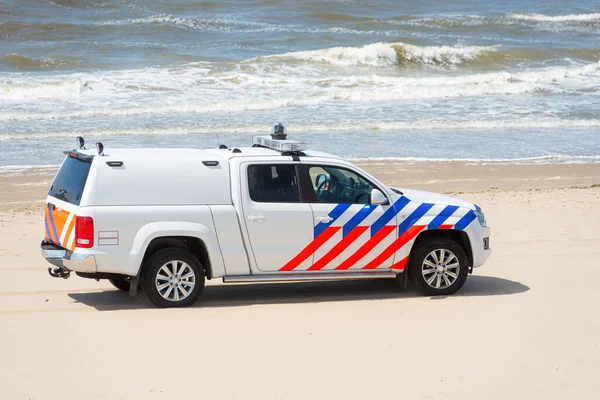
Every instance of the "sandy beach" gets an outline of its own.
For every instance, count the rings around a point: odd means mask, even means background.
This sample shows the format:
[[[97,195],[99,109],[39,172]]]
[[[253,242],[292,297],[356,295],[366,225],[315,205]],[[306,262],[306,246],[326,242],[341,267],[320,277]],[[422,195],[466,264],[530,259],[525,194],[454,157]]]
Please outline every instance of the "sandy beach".
[[[1,399],[299,399],[400,399],[507,399],[591,399],[600,397],[600,317],[596,309],[596,269],[600,253],[600,164],[527,165],[446,163],[362,164],[388,184],[455,194],[482,206],[493,232],[491,242],[494,253],[486,265],[475,270],[460,293],[446,298],[419,297],[413,290],[399,290],[388,280],[317,283],[230,285],[210,281],[198,305],[188,309],[154,309],[142,295],[132,299],[105,283],[76,277],[66,280],[50,278],[37,248],[44,232],[39,210],[54,171],[44,169],[0,175],[0,394]]]

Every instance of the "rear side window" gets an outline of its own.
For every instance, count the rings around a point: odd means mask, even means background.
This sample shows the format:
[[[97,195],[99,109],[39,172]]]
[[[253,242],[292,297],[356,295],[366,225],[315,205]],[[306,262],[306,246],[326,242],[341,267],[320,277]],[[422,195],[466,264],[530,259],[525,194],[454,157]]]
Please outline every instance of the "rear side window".
[[[298,179],[294,164],[263,164],[261,165],[252,165],[248,167],[248,173],[249,193],[252,200],[256,202],[283,203],[295,203],[300,202]]]
[[[79,159],[67,156],[58,173],[48,193],[48,195],[75,205],[79,205],[89,172],[91,166],[90,162],[83,161]]]

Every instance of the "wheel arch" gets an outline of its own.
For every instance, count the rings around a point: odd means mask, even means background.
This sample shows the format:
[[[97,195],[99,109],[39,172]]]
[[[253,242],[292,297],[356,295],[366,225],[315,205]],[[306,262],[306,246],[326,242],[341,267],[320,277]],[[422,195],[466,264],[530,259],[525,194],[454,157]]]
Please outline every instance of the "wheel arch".
[[[134,240],[128,263],[125,270],[125,274],[133,276],[140,273],[146,260],[157,251],[170,247],[182,248],[188,250],[200,260],[205,270],[208,279],[225,275],[225,268],[219,245],[214,231],[205,225],[186,222],[170,222],[166,223],[153,223],[146,225],[139,230]]]
[[[456,242],[464,251],[467,256],[469,272],[472,272],[473,260],[473,254],[470,241],[467,233],[463,230],[451,229],[435,229],[431,230],[427,230],[423,231],[417,235],[409,253],[406,266],[410,265],[410,257],[422,242],[437,238],[449,238]]]
[[[194,255],[200,262],[205,272],[206,279],[212,279],[212,269],[211,260],[205,243],[197,237],[189,236],[159,236],[161,237],[154,238],[148,245],[141,262],[140,268],[143,272],[143,267],[148,259],[154,254],[159,251],[168,248],[180,248],[188,251]]]

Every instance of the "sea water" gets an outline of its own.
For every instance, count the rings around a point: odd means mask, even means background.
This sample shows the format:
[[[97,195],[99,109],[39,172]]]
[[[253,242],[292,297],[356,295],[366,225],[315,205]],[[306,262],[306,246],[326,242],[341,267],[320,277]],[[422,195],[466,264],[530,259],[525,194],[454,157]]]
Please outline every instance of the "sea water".
[[[83,136],[90,145],[101,140],[107,150],[113,147],[216,147],[219,142],[232,146],[250,146],[252,135],[269,134],[274,123],[283,122],[292,138],[308,142],[309,147],[352,159],[501,161],[506,162],[600,162],[600,1],[507,1],[497,2],[438,0],[416,2],[351,0],[345,1],[240,0],[230,1],[155,0],[151,1],[119,0],[6,0],[0,3],[0,170],[60,164],[63,149],[74,147],[76,136]]]

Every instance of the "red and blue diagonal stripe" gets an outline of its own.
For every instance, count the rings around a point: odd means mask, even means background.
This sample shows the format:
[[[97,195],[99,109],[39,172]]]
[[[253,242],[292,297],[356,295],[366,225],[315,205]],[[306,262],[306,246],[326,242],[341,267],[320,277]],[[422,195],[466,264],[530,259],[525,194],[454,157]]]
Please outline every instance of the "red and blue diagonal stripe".
[[[373,237],[385,226],[405,207],[410,203],[410,200],[403,196],[401,196],[392,206],[385,211],[379,219],[372,224],[371,229],[371,236]]]
[[[333,269],[338,270],[346,270],[352,267],[369,253],[391,233],[395,230],[396,226],[392,226],[386,225],[403,209],[411,202],[406,197],[402,196],[371,225],[371,238],[355,253],[336,267]]]
[[[452,226],[444,225],[442,224],[460,207],[454,206],[446,206],[427,226],[423,225],[417,226],[413,225],[402,234],[401,234],[396,242],[396,251],[400,250],[404,246],[418,235],[420,232],[426,228],[429,230],[434,229],[448,229]],[[394,263],[390,268],[396,270],[404,270],[409,257],[404,257],[404,258]]]
[[[315,226],[314,231],[314,238],[316,239],[346,211],[352,204],[339,204],[334,207],[334,209],[327,215],[333,219],[328,222],[320,222]]]
[[[344,237],[348,235],[351,232],[372,213],[378,206],[378,205],[367,204],[362,207],[343,227],[342,231]]]
[[[319,270],[323,268],[338,256],[345,250],[365,232],[368,230],[369,226],[357,226],[362,222],[379,206],[368,204],[362,207],[342,228],[342,240],[335,245],[331,250],[324,255],[311,266],[308,270]]]
[[[351,204],[337,204],[328,215],[332,220],[328,222],[321,222],[314,227],[314,240],[310,243],[297,255],[279,270],[282,271],[292,271],[309,258],[341,229],[342,239],[337,243],[308,269],[312,271],[320,270],[327,266],[359,238],[370,229],[370,238],[354,253],[334,268],[336,270],[348,270],[359,262],[397,228],[397,235],[392,243],[379,254],[365,265],[362,269],[371,270],[380,267],[391,257],[417,236],[422,230],[445,229],[451,229],[464,230],[476,217],[475,211],[470,210],[453,225],[444,223],[461,207],[450,205],[446,205],[427,225],[417,225],[418,221],[430,211],[434,205],[430,203],[420,203],[400,224],[387,225],[412,201],[402,196],[373,223],[369,226],[359,225],[379,206],[366,204],[342,226],[331,226],[350,208]],[[389,268],[403,271],[409,258],[405,255],[402,259],[398,260]]]
[[[420,232],[424,227],[418,230],[414,229],[410,229],[414,224],[434,206],[433,204],[423,203],[416,208],[398,227],[398,238],[391,244],[380,254],[362,268],[363,269],[373,269],[377,268],[388,259],[400,248]]]

